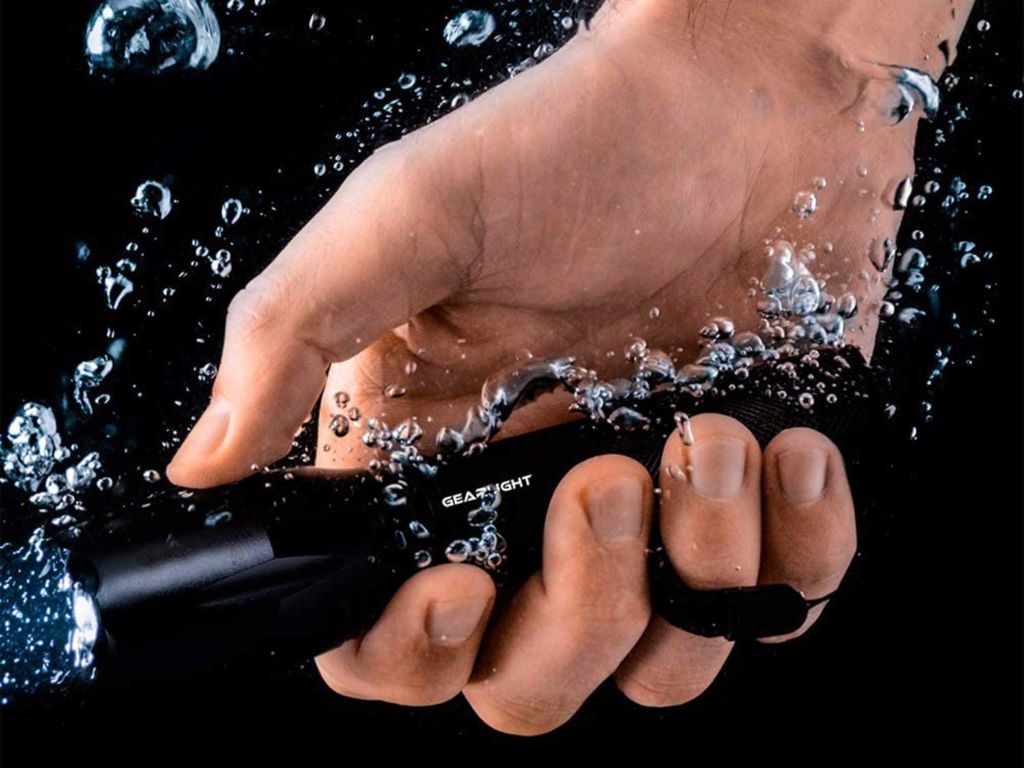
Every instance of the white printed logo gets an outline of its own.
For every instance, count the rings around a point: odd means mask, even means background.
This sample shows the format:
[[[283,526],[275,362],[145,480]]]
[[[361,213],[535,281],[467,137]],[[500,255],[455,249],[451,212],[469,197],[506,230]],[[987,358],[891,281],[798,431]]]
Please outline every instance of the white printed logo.
[[[499,483],[482,487],[462,493],[458,493],[447,496],[442,499],[442,506],[448,508],[480,499],[488,491],[495,488],[502,492],[506,492],[530,486],[531,474],[512,479],[508,479]]]

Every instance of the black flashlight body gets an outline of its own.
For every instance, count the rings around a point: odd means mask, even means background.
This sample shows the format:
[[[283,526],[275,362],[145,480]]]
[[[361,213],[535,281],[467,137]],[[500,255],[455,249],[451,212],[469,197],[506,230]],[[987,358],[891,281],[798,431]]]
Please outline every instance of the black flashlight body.
[[[544,517],[557,484],[576,464],[602,454],[623,454],[643,464],[657,485],[661,455],[667,437],[677,428],[674,413],[713,411],[734,416],[748,426],[762,445],[787,426],[809,426],[823,431],[847,451],[856,447],[856,437],[882,409],[868,382],[860,356],[848,399],[810,411],[771,396],[771,383],[696,399],[674,392],[655,395],[650,404],[651,421],[642,429],[620,432],[604,424],[580,420],[492,443],[485,450],[448,460],[435,477],[411,481],[403,504],[387,504],[381,482],[368,472],[299,470],[263,473],[235,485],[204,491],[170,491],[146,501],[130,517],[111,520],[72,544],[72,574],[93,590],[103,630],[98,647],[99,677],[117,681],[177,675],[243,657],[307,658],[364,633],[378,616],[399,586],[424,565],[447,562],[446,549],[451,541],[473,535],[466,519],[484,488],[497,487],[501,493],[496,526],[507,543],[505,562],[493,573],[503,600],[540,565]],[[740,638],[784,634],[801,627],[811,604],[793,587],[778,585],[708,591],[690,589],[677,578],[655,534],[650,561],[653,608],[675,625],[699,634]]]

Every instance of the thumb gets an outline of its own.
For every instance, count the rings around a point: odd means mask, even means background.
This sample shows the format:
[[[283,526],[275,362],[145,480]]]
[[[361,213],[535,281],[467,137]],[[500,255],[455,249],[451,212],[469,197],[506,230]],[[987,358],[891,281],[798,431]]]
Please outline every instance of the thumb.
[[[167,474],[172,483],[192,487],[207,487],[237,480],[249,474],[253,465],[265,465],[285,455],[324,386],[329,364],[349,359],[383,333],[453,294],[464,274],[456,254],[472,252],[472,234],[460,232],[457,218],[451,217],[451,195],[440,194],[427,165],[406,140],[382,149],[359,168],[268,268],[234,298],[228,310],[224,348],[211,402],[168,466]]]

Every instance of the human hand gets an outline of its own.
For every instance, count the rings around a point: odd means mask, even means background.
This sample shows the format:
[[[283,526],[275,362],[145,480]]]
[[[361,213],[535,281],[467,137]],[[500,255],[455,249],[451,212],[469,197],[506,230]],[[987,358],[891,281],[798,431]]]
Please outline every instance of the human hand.
[[[756,327],[756,313],[745,295],[767,237],[818,245],[817,272],[827,275],[831,292],[854,291],[862,310],[848,337],[869,353],[886,275],[872,264],[871,251],[895,234],[901,214],[891,204],[896,184],[911,173],[916,114],[896,125],[884,125],[887,94],[872,87],[874,73],[851,62],[843,34],[821,37],[799,24],[767,19],[756,4],[737,3],[691,15],[686,3],[632,0],[605,7],[594,23],[550,59],[435,123],[374,154],[283,252],[231,305],[225,348],[211,404],[167,470],[172,481],[195,487],[232,481],[285,454],[325,384],[325,371],[333,362],[326,392],[345,391],[366,416],[379,414],[392,423],[414,415],[423,424],[458,426],[487,375],[527,356],[576,355],[610,378],[623,361],[606,356],[634,334],[686,356],[693,331],[722,307],[742,326]],[[688,651],[657,617],[631,654],[647,623],[642,553],[651,519],[650,502],[642,504],[640,533],[622,541],[599,545],[586,527],[588,500],[610,477],[639,472],[616,457],[603,457],[570,472],[552,505],[546,532],[545,570],[524,588],[485,646],[466,694],[484,718],[501,728],[533,732],[557,725],[599,680],[615,671],[629,696],[652,704],[683,700],[710,682],[729,649],[724,641],[694,641]],[[432,568],[409,581],[367,637],[320,659],[326,676],[352,694],[421,703],[454,694],[469,678],[489,610],[490,580],[467,565]],[[811,591],[841,577],[854,542],[842,461],[821,436],[798,431],[778,438],[816,445],[828,454],[826,477],[828,500],[821,520],[785,505],[765,487],[764,508],[744,496],[702,532],[683,490],[661,510],[662,524],[687,529],[671,555],[683,578],[721,585],[723,563],[750,584],[765,573]],[[475,598],[480,618],[459,644],[429,642],[432,610]],[[336,438],[327,426],[335,410],[329,396],[321,409],[319,466],[364,466],[368,457],[355,437]],[[514,414],[503,434],[529,430],[566,418],[565,402],[551,396]],[[530,684],[544,676],[560,682],[565,694],[546,721],[515,708],[543,698]],[[598,623],[616,624],[612,635],[588,634],[596,598],[588,567],[617,598],[609,616],[595,608]],[[790,210],[796,191],[812,189],[813,178],[826,178],[815,215],[799,221]],[[778,477],[777,457],[804,452],[772,445],[765,456],[764,484]],[[743,494],[763,483],[748,454]],[[554,675],[563,664],[578,676],[578,688]],[[788,544],[772,553],[772,518]],[[407,390],[398,400],[383,395],[392,383]],[[703,536],[711,537],[699,555],[688,549]],[[504,683],[512,705],[494,704]],[[738,433],[739,425],[719,420],[722,431]],[[900,61],[871,50],[870,61]],[[773,562],[789,562],[787,579]]]

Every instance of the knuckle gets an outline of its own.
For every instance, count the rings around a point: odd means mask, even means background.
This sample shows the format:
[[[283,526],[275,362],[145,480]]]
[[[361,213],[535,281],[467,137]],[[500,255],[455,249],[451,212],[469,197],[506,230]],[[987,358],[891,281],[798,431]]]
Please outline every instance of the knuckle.
[[[263,274],[251,281],[247,286],[234,296],[229,305],[227,315],[227,332],[244,340],[250,339],[266,331],[282,318],[282,309],[285,305],[286,289],[283,281],[278,278]]]
[[[712,590],[752,585],[757,577],[756,569],[745,568],[737,562],[737,558],[725,555],[713,556],[700,552],[688,551],[678,554],[673,550],[672,559],[686,584],[693,589]]]
[[[356,686],[351,683],[343,672],[322,661],[317,657],[314,662],[321,679],[330,690],[339,695],[350,698],[359,698],[363,699],[367,697],[357,692]]]
[[[388,687],[388,691],[380,699],[384,701],[404,706],[419,707],[434,706],[451,700],[459,694],[465,681],[447,680],[403,680]]]
[[[623,586],[618,587],[608,584],[600,584],[595,588],[587,590],[589,594],[579,595],[572,608],[574,634],[588,638],[600,636],[603,641],[639,639],[650,618],[650,608],[649,601],[638,596],[635,589]]]
[[[483,690],[477,685],[465,691],[466,699],[478,717],[491,728],[500,732],[513,735],[532,736],[550,732],[568,720],[575,712],[575,708],[568,708],[554,701],[544,698],[520,698]]]
[[[681,705],[695,699],[707,690],[712,681],[707,679],[690,679],[681,677],[676,671],[661,670],[655,667],[644,666],[641,670],[615,675],[616,684],[621,692],[633,702],[646,707],[668,707]]]

